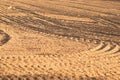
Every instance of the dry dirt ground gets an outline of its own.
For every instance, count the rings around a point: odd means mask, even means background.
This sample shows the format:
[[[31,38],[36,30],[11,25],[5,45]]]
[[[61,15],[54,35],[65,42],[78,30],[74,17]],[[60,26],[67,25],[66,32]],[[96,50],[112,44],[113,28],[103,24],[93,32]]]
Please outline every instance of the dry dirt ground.
[[[0,80],[120,80],[120,0],[0,0]]]

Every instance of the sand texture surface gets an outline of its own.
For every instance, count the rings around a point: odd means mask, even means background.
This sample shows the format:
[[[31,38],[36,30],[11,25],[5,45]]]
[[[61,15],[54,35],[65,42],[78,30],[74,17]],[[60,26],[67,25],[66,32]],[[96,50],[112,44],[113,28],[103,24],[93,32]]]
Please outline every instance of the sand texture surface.
[[[0,0],[0,80],[120,80],[120,0]]]

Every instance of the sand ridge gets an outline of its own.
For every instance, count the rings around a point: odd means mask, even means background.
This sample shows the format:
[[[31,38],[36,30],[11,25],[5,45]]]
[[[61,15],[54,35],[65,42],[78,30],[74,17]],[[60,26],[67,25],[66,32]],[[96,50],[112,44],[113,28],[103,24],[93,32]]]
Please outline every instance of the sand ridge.
[[[32,80],[69,80],[119,80],[120,78],[120,38],[120,26],[119,22],[120,18],[119,14],[120,12],[119,8],[119,3],[115,1],[111,1],[95,0],[91,1],[85,0],[74,0],[76,1],[70,0],[39,0],[35,1],[29,0],[24,1],[20,0],[0,0],[0,36],[1,34],[0,43],[1,44],[0,48],[0,79],[8,79],[13,80],[19,79]],[[5,41],[4,43],[3,45],[3,41]]]

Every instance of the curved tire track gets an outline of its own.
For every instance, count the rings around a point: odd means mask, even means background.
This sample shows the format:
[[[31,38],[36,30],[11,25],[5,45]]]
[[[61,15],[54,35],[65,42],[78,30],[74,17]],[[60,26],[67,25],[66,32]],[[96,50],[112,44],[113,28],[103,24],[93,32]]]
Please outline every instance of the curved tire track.
[[[103,17],[104,21],[100,22],[101,16],[93,16],[85,14],[83,15],[95,21],[97,22],[90,22],[80,21],[73,19],[72,20],[73,16],[79,17],[75,14],[77,13],[71,14],[70,13],[70,16],[67,11],[65,13],[61,12],[59,13],[59,10],[53,9],[43,6],[35,6],[23,3],[25,5],[21,4],[17,5],[16,4],[12,2],[12,3],[5,3],[6,5],[7,4],[6,9],[10,4],[14,5],[12,9],[9,8],[8,13],[4,14],[4,15],[0,13],[0,23],[6,24],[12,27],[14,26],[15,27],[23,29],[27,32],[28,31],[33,30],[30,32],[35,31],[39,32],[37,33],[42,33],[49,36],[56,36],[62,38],[66,38],[83,42],[81,41],[86,42],[85,41],[90,43],[92,42],[97,43],[97,47],[84,52],[74,54],[64,54],[44,55],[46,54],[40,55],[35,55],[37,54],[31,55],[0,55],[0,69],[4,69],[2,74],[2,79],[12,77],[12,75],[5,76],[7,75],[5,74],[12,74],[12,73],[20,75],[20,72],[24,74],[42,74],[38,76],[34,75],[36,77],[27,75],[19,76],[13,76],[13,78],[16,77],[15,79],[27,79],[25,80],[31,79],[35,79],[39,77],[44,80],[45,79],[51,79],[51,77],[55,79],[56,80],[56,78],[63,79],[67,79],[72,76],[71,80],[75,79],[79,79],[83,80],[88,79],[96,79],[98,80],[102,78],[93,77],[96,76],[102,76],[103,78],[102,80],[105,78],[110,78],[108,77],[113,76],[112,79],[118,78],[119,74],[120,56],[119,51],[120,53],[120,31],[119,33],[120,28],[115,26],[117,24],[119,27],[119,23],[114,21],[114,20],[110,21],[109,21],[105,19],[107,17]],[[10,38],[7,34],[3,32],[1,33],[4,33],[5,38],[1,41],[2,45],[7,42]],[[50,15],[46,16],[41,10],[42,10],[42,8],[46,10],[51,9],[45,12],[50,14],[50,10],[53,12],[52,18]],[[83,8],[80,8],[83,10],[87,10],[87,11],[100,13],[109,14],[109,12],[107,13],[100,11],[96,11]],[[19,16],[10,15],[10,13],[19,13],[27,14],[25,16],[17,15]],[[56,72],[61,75],[59,76],[55,76],[51,75],[51,73],[56,74]],[[113,27],[110,27],[102,23],[106,23],[106,22],[112,26]],[[71,18],[69,21],[68,17],[64,17],[68,14]],[[117,57],[113,57],[116,53],[117,53]],[[50,74],[50,77],[46,75],[43,74]],[[25,7],[29,5],[31,8],[27,7]],[[41,12],[35,10],[33,9],[37,9]],[[114,17],[116,18],[114,19],[118,18],[119,21],[119,17]],[[82,74],[82,77],[78,76]],[[111,56],[108,55],[113,55],[111,59]],[[110,15],[112,15],[113,16],[114,15],[110,13]],[[56,18],[58,17],[58,14],[60,18]],[[101,24],[105,26],[98,25]],[[114,60],[116,62],[111,62]],[[10,68],[11,72],[7,70],[9,70]],[[0,3],[0,4],[4,4],[4,3]],[[74,76],[74,75],[78,77],[74,77]],[[51,63],[46,63],[49,62]]]
[[[120,51],[120,46],[116,44],[107,43],[107,44],[103,42],[102,42],[95,48],[89,50],[91,51],[87,51],[93,53],[97,53],[100,54],[98,53],[102,54],[106,54],[119,53]]]

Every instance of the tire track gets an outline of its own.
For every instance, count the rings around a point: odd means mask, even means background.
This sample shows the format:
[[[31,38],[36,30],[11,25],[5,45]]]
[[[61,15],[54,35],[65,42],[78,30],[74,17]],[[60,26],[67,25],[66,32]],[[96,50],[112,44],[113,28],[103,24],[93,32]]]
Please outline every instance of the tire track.
[[[111,55],[109,54],[114,54],[118,53],[119,55],[120,51],[120,46],[116,44],[107,43],[107,44],[103,42],[101,42],[100,45],[99,44],[96,48],[90,49],[91,50],[87,52],[91,53],[100,54],[106,54]]]
[[[78,34],[78,37],[75,35],[77,34],[73,34],[76,36],[66,34],[64,33],[60,34],[49,31],[51,26],[51,29],[55,29],[53,31],[57,30],[59,28],[59,32],[61,28],[61,30],[62,32],[66,32],[64,31],[69,30],[71,33],[71,30],[65,27],[62,28],[63,27],[60,27],[62,25],[58,25],[58,27],[55,23],[54,25],[52,21],[52,24],[51,24],[47,22],[45,21],[47,20],[42,20],[42,23],[40,18],[40,20],[38,19],[34,22],[34,20],[31,19],[33,18],[28,19],[28,22],[26,19],[28,18],[26,17],[27,18],[22,17],[24,18],[21,17],[21,19],[17,19],[20,17],[16,17],[12,16],[14,17],[10,16],[12,17],[8,16],[2,16],[8,20],[6,21],[12,21],[11,24],[14,24],[12,23],[19,25],[21,25],[23,28],[23,25],[25,29],[26,28],[32,29],[36,31],[40,31],[50,34],[50,33],[53,34],[64,36],[69,36],[75,38],[79,38],[78,39],[81,37],[82,37],[82,33],[80,37]],[[83,33],[87,35],[93,35],[93,32],[88,31],[90,32],[89,34],[87,29],[87,32],[83,31],[80,31]],[[44,25],[44,26],[46,29],[46,30],[45,30],[41,28],[38,27],[40,26],[34,26],[34,25],[38,24],[36,25],[40,24]],[[26,21],[29,23],[29,21],[33,22],[33,23],[36,23],[32,25],[29,24],[23,24],[27,22]],[[7,24],[11,22],[6,22]],[[50,26],[48,27],[46,28],[46,26]],[[110,34],[113,35],[115,36],[114,34]],[[102,33],[103,35],[105,34],[103,33]],[[83,34],[84,38],[85,36]],[[116,35],[116,36],[120,36],[118,35]],[[47,29],[48,28],[48,31]]]
[[[32,14],[33,14],[37,15],[38,18],[38,15],[38,14],[32,12]],[[27,9],[26,11],[28,11]],[[20,7],[19,6],[19,8],[20,8]],[[22,8],[22,10],[23,10],[23,9]],[[25,9],[24,10],[25,12]],[[40,15],[39,14],[39,16],[40,16]],[[63,26],[63,25],[62,24],[62,26]]]
[[[96,33],[106,34],[106,35],[109,35],[108,33],[103,33],[103,32],[96,32],[96,31],[92,31],[92,33],[95,32]],[[88,30],[86,32],[91,32]],[[114,34],[110,34],[110,35],[114,35]],[[115,35],[117,35],[115,34]],[[38,15],[37,15],[38,16]],[[118,36],[119,36],[119,35]]]
[[[86,80],[84,79],[93,80],[93,79],[100,80],[98,79],[103,80],[107,78],[110,78],[110,76],[114,76],[110,79],[116,79],[116,76],[119,76],[120,54],[120,42],[119,27],[113,28],[105,26],[105,27],[98,25],[97,25],[99,21],[95,23],[82,21],[79,21],[72,17],[71,17],[70,21],[66,15],[56,14],[52,14],[46,15],[42,13],[30,10],[31,9],[24,6],[20,6],[22,5],[14,6],[14,10],[12,11],[19,12],[26,14],[26,16],[15,16],[13,15],[11,16],[7,14],[5,15],[0,14],[0,23],[10,25],[10,27],[16,26],[16,28],[21,28],[25,30],[26,32],[29,31],[33,32],[34,31],[50,36],[56,36],[62,38],[66,38],[79,41],[82,42],[87,42],[91,43],[92,42],[97,44],[98,46],[97,47],[84,52],[79,53],[63,54],[53,54],[55,55],[49,54],[45,54],[37,55],[39,54],[27,55],[0,55],[0,69],[4,69],[2,73],[0,70],[0,79],[19,79],[32,80],[43,79],[43,80],[47,79],[58,80],[68,79],[70,80],[77,79]],[[10,74],[16,74],[14,75],[8,75]],[[12,71],[7,71],[10,69]],[[114,21],[113,23],[117,24]],[[31,75],[26,75],[26,74],[30,74]],[[95,20],[97,19],[92,19]]]
[[[87,26],[76,28],[76,29],[74,27],[74,26],[67,25],[67,26],[63,24],[61,24],[61,21],[57,22],[56,22],[57,20],[55,19],[54,21],[54,18],[49,17],[51,16],[46,17],[46,16],[42,14],[43,15],[34,12],[26,8],[26,9],[19,6],[16,6],[15,9],[19,10],[21,12],[26,13],[31,15],[31,14],[37,18],[39,18],[35,20],[28,16],[27,15],[25,19],[25,17],[20,17],[8,16],[3,16],[2,19],[0,19],[2,21],[7,24],[11,25],[12,24],[13,26],[13,23],[17,25],[19,25],[23,27],[24,25],[24,28],[28,28],[39,32],[47,33],[47,35],[54,34],[57,36],[63,37],[67,36],[65,37],[70,37],[72,39],[76,39],[77,37],[78,41],[82,36],[82,38],[86,37],[84,38],[91,39],[87,41],[92,41],[90,40],[94,38],[91,36],[96,35],[98,36],[99,34],[99,37],[103,36],[107,37],[108,36],[114,36],[119,37],[119,32],[118,34],[108,33],[107,33],[96,31],[91,30],[95,28],[88,28]],[[104,40],[102,41],[111,42],[111,40],[109,39],[106,40]],[[118,41],[114,41],[115,43],[119,43],[119,41],[117,42]],[[78,30],[75,30],[78,29],[80,30],[78,33]],[[72,33],[70,32],[74,31],[74,33]],[[88,30],[86,29],[87,27],[88,29]],[[57,30],[58,28],[59,30],[59,31]],[[68,31],[68,33],[65,32]],[[55,16],[57,15],[52,15]],[[3,17],[5,18],[4,20]],[[69,20],[64,20],[67,21]],[[50,26],[48,27],[45,26]],[[26,23],[27,21],[27,25]],[[99,40],[98,38],[97,40]],[[40,25],[42,26],[39,26]],[[51,30],[53,31],[50,31]],[[69,34],[71,35],[68,35]],[[89,37],[91,38],[88,38]]]

